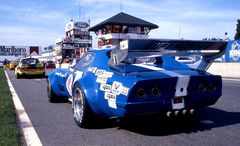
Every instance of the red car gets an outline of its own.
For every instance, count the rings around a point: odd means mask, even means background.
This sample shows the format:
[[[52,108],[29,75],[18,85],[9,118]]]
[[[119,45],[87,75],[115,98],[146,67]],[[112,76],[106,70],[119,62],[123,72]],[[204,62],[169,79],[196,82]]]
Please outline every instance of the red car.
[[[53,68],[54,70],[55,66],[55,63],[52,61],[47,61],[45,64],[45,68],[49,69],[47,68]]]

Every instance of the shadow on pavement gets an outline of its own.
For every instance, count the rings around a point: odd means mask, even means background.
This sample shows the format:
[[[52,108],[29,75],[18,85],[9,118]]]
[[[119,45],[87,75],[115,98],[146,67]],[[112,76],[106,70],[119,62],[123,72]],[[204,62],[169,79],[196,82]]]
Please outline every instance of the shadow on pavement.
[[[140,118],[140,117],[129,119],[124,120],[119,123],[119,129],[122,129],[137,133],[144,135],[153,136],[161,136],[177,134],[182,133],[195,133],[201,131],[210,130],[213,128],[222,127],[230,125],[239,124],[240,122],[240,113],[238,112],[228,112],[214,108],[204,108],[206,109],[199,110],[196,114],[195,116],[181,117],[170,118],[162,117],[162,118],[154,116],[155,117],[150,117]]]
[[[182,116],[178,117],[168,118],[164,116],[144,116],[128,118],[118,119],[114,119],[106,120],[106,119],[96,122],[94,126],[89,129],[100,129],[113,128],[115,127],[120,130],[125,130],[133,132],[144,135],[153,136],[163,136],[183,133],[188,134],[192,133],[196,133],[202,131],[210,130],[214,128],[227,126],[236,124],[240,124],[240,112],[228,112],[214,108],[209,107],[197,111],[194,116]]]
[[[17,79],[38,79],[47,78],[47,75],[43,76],[44,75],[24,75],[19,78]]]

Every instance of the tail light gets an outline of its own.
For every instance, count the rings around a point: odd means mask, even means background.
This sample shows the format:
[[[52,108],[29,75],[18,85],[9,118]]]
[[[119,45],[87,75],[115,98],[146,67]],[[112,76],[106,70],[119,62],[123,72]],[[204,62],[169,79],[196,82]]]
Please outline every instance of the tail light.
[[[155,96],[159,96],[160,95],[160,91],[159,88],[155,87],[152,89],[152,95]]]
[[[199,86],[199,91],[204,92],[207,90],[206,85],[203,83],[202,82]]]
[[[141,98],[143,98],[145,95],[146,94],[144,89],[142,88],[141,88],[137,90],[137,96]]]
[[[209,86],[209,90],[212,91],[216,91],[217,88],[215,84],[214,83],[210,83]]]

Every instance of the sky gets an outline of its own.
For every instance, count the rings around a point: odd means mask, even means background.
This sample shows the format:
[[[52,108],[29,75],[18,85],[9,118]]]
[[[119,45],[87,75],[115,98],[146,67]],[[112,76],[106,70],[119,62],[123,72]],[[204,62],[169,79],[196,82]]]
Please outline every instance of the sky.
[[[88,21],[90,18],[90,25],[93,26],[103,21],[120,12],[121,12],[121,0],[0,0],[0,45],[15,45],[21,46],[36,45],[45,47],[54,44],[56,38],[65,37],[65,24],[69,22],[71,18],[76,21]],[[158,25],[159,29],[152,30],[149,34],[151,38],[160,38],[177,39],[181,38],[188,39],[195,39],[200,40],[204,38],[225,38],[225,32],[227,32],[230,39],[233,39],[236,32],[237,19],[240,19],[240,0],[122,0],[122,11],[126,13],[153,23]],[[97,47],[96,40],[96,36],[92,33],[94,40],[93,47]]]

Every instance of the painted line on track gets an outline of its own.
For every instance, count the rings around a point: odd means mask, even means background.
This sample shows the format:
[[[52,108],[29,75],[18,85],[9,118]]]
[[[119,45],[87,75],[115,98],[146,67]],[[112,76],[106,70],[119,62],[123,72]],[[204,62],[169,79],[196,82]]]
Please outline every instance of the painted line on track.
[[[9,88],[12,95],[12,97],[16,111],[18,119],[19,119],[20,125],[23,132],[23,133],[27,146],[42,146],[42,144],[31,122],[20,100],[12,84],[6,71],[5,69],[5,76],[6,76]]]
[[[240,81],[240,78],[227,78],[223,77],[222,79],[224,80],[233,81]]]

